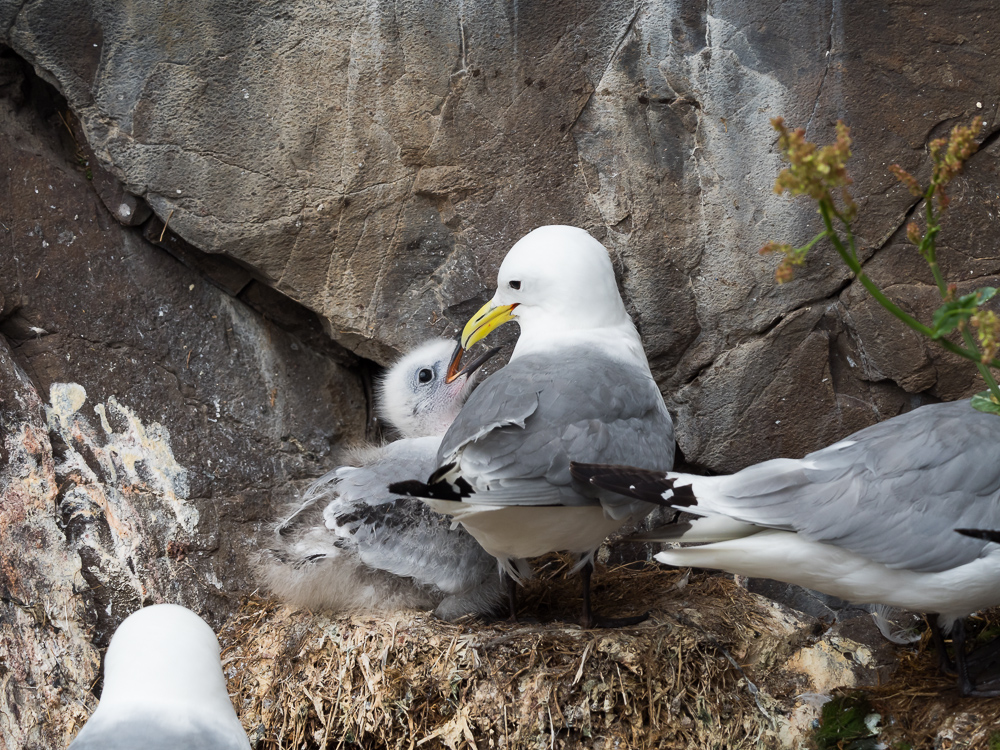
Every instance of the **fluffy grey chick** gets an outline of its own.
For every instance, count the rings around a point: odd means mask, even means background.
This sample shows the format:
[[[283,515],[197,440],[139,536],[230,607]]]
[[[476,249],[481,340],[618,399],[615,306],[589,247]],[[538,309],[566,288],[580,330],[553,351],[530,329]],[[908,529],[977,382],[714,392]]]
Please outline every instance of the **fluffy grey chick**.
[[[450,520],[434,512],[419,500],[389,493],[388,484],[417,476],[426,478],[434,471],[440,439],[461,408],[474,383],[476,370],[498,351],[494,349],[456,373],[455,342],[433,338],[393,364],[377,387],[378,415],[401,435],[400,440],[380,446],[369,446],[353,450],[352,465],[338,467],[317,480],[277,525],[270,547],[261,555],[260,574],[268,588],[278,597],[297,606],[341,612],[432,608],[442,619],[453,620],[468,614],[489,614],[497,610],[507,595],[494,559],[461,527],[452,529]]]

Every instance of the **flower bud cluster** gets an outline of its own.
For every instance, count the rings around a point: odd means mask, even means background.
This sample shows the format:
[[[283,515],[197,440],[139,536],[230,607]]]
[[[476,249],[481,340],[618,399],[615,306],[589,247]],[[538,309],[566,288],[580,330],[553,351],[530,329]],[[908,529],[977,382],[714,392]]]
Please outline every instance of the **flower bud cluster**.
[[[850,129],[840,120],[836,126],[837,136],[834,143],[820,148],[816,144],[806,140],[804,128],[789,130],[782,117],[771,120],[772,127],[779,133],[778,147],[789,166],[780,173],[775,184],[774,191],[779,194],[787,191],[793,195],[808,195],[818,202],[827,201],[833,205],[831,190],[840,189],[843,206],[842,213],[847,221],[851,221],[858,210],[846,187],[853,183],[846,169],[846,164],[851,155]]]
[[[982,360],[984,364],[995,358],[1000,347],[1000,318],[991,310],[981,310],[970,318],[970,322],[977,331],[978,340],[982,351]]]
[[[790,245],[770,242],[759,250],[760,255],[778,253],[784,256],[775,272],[776,281],[780,284],[790,281],[794,278],[794,267],[803,265],[806,257],[805,248],[794,248]]]

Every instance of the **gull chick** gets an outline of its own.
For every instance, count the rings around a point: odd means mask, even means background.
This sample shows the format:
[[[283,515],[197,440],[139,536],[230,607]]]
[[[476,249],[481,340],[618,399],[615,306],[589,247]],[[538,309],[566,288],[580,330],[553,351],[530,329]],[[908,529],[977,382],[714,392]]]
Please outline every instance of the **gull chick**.
[[[968,400],[925,406],[867,428],[801,459],[772,459],[727,476],[705,477],[669,472],[653,472],[626,466],[572,466],[576,479],[632,499],[662,503],[702,517],[691,522],[668,526],[639,536],[655,542],[705,543],[700,546],[665,549],[655,557],[670,565],[721,569],[736,574],[788,582],[858,603],[876,603],[928,614],[944,667],[951,667],[943,648],[942,630],[952,632],[960,691],[967,695],[995,695],[998,691],[978,689],[973,680],[977,659],[965,653],[964,617],[977,610],[1000,604],[1000,537],[992,530],[1000,528],[1000,462],[998,458],[999,417],[974,410]]]
[[[406,608],[435,608],[438,616],[451,621],[467,614],[491,614],[503,600],[504,590],[493,560],[462,528],[452,529],[450,523],[418,501],[389,492],[389,483],[434,471],[441,436],[456,416],[474,384],[475,372],[499,350],[493,349],[461,370],[448,370],[456,349],[455,342],[435,338],[407,354],[391,367],[377,389],[380,417],[403,436],[399,441],[355,451],[354,465],[335,468],[311,485],[294,508],[277,525],[270,548],[263,553],[259,571],[270,591],[295,606],[336,611],[389,611]]]
[[[69,750],[163,750],[179,748],[211,748],[215,750],[249,750],[250,744],[232,706],[220,662],[220,648],[214,632],[201,618],[186,608],[171,604],[161,604],[141,609],[129,616],[115,632],[105,656],[103,692],[97,709],[71,744]]]
[[[589,583],[594,553],[603,540],[626,522],[646,515],[654,506],[645,502],[628,500],[571,479],[569,461],[631,462],[664,472],[672,467],[674,451],[672,422],[649,368],[638,334],[622,303],[608,251],[584,230],[566,226],[548,226],[534,230],[514,245],[499,268],[496,294],[467,324],[460,339],[464,351],[487,336],[493,329],[509,321],[517,321],[521,331],[508,365],[486,379],[473,393],[445,435],[437,453],[437,469],[428,481],[401,482],[392,489],[426,499],[432,509],[454,517],[495,558],[515,582],[522,578],[514,561],[559,550],[575,553],[584,579],[584,626],[595,624],[589,601]]]

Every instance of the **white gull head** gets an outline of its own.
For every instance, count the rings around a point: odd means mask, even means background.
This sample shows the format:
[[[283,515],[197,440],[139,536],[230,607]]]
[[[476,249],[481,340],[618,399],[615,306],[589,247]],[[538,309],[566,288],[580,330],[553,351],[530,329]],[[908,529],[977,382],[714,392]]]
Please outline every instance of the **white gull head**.
[[[197,727],[210,732],[221,748],[250,748],[232,705],[220,661],[220,648],[214,632],[198,615],[179,605],[161,604],[138,610],[126,619],[115,632],[105,657],[104,687],[98,707],[73,744],[74,748],[115,747],[115,737],[133,736],[140,725],[146,727],[152,744],[164,732],[190,740],[184,733]]]
[[[582,344],[601,347],[607,354],[631,360],[645,360],[639,337],[621,299],[608,251],[585,230],[569,226],[545,226],[532,231],[513,246],[499,268],[496,294],[466,325],[461,343],[467,348],[507,321],[515,320],[522,330],[511,359],[533,352],[550,351],[560,346]]]
[[[186,702],[198,706],[232,710],[225,681],[220,664],[220,648],[214,632],[198,615],[183,607],[171,604],[162,604],[141,609],[129,616],[115,632],[105,658],[105,676],[100,706],[142,703]]]

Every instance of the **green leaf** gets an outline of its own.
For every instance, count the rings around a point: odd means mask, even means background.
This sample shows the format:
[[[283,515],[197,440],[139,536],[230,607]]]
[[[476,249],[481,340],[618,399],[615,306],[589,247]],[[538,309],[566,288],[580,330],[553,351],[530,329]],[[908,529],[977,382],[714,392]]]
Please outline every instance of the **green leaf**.
[[[977,290],[975,294],[980,295],[979,304],[983,304],[993,298],[997,293],[997,288],[989,287],[984,287]]]
[[[945,304],[938,308],[933,315],[933,333],[932,338],[937,339],[955,330],[961,322],[966,321],[976,313],[979,306],[992,298],[997,292],[996,288],[984,287]]]
[[[878,746],[878,734],[880,730],[875,722],[878,715],[873,713],[869,700],[862,692],[836,698],[823,705],[820,723],[812,737],[812,746],[821,750],[835,750],[839,748],[846,750],[871,750]]]
[[[1000,404],[993,400],[992,393],[988,390],[974,395],[971,400],[971,406],[978,411],[1000,415]]]

